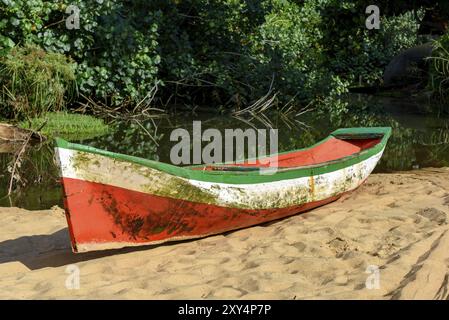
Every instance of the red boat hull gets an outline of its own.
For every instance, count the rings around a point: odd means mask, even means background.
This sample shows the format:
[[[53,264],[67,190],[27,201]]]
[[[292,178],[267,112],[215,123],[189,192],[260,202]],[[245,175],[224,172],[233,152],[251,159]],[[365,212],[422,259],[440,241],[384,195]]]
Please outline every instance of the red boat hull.
[[[65,206],[73,250],[78,252],[147,244],[155,244],[172,241],[197,238],[242,228],[282,218],[315,208],[338,199],[341,195],[301,205],[278,209],[259,209],[255,210],[232,208],[163,197],[125,189],[118,187],[68,178],[62,178],[65,196]]]

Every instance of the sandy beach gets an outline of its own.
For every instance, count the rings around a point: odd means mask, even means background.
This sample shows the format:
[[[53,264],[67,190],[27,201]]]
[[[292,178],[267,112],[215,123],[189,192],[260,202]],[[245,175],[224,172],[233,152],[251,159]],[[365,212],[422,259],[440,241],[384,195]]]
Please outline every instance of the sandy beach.
[[[449,299],[449,293],[449,168],[418,170],[404,173],[374,174],[356,191],[331,204],[293,217],[263,225],[198,240],[157,246],[80,254],[72,254],[63,210],[57,207],[42,211],[29,211],[17,208],[0,208],[0,299],[7,299],[180,299],[388,299]],[[73,270],[79,270],[79,289],[66,286],[67,278],[73,275]]]

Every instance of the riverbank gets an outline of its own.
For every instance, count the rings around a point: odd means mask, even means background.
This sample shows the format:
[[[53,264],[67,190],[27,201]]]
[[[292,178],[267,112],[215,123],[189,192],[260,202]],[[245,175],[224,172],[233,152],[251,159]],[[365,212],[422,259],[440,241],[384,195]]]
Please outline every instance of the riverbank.
[[[279,299],[447,299],[449,290],[449,168],[426,169],[394,174],[374,174],[358,190],[331,204],[306,213],[268,224],[194,241],[145,248],[78,254],[71,253],[63,210],[57,207],[42,211],[31,211],[15,208],[0,208],[0,299],[19,298],[78,298],[195,299],[208,298]],[[66,289],[66,279],[74,269],[75,264],[80,273],[80,290]]]

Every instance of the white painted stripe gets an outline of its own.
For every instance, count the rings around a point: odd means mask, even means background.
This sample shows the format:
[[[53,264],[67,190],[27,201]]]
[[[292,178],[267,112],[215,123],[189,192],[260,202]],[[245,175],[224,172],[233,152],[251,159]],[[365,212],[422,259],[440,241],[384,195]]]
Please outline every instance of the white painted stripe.
[[[284,203],[286,199],[291,199],[287,202],[298,204],[323,200],[342,193],[354,190],[363,183],[375,167],[382,155],[383,151],[366,160],[349,167],[324,174],[294,179],[284,180],[274,182],[254,184],[239,184],[238,186],[219,183],[215,183],[192,180],[189,182],[198,187],[209,190],[215,195],[220,203],[231,205],[234,203],[246,203],[252,207],[257,207],[259,203],[264,203],[269,198],[274,198],[269,201],[274,204],[278,201],[283,203],[280,207],[285,207]]]
[[[363,183],[375,167],[382,155],[383,151],[357,164],[329,173],[307,177],[256,184],[228,184],[191,180],[171,175],[152,168],[91,153],[61,148],[55,148],[60,165],[62,177],[77,179],[104,184],[155,195],[197,202],[202,202],[222,206],[242,208],[261,209],[282,208],[326,199],[353,190]]]

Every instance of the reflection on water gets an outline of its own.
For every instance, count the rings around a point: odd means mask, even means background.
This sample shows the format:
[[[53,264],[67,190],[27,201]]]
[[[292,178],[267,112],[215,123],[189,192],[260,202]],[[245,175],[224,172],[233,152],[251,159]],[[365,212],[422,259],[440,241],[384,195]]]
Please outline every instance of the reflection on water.
[[[449,116],[437,113],[423,113],[431,108],[427,105],[397,99],[366,96],[353,96],[348,100],[349,106],[347,111],[341,114],[331,116],[309,112],[302,115],[297,119],[291,118],[287,119],[274,113],[266,115],[273,128],[279,129],[279,152],[306,147],[327,136],[331,131],[343,127],[374,126],[389,126],[393,128],[393,133],[383,157],[375,171],[380,172],[389,172],[399,170],[410,170],[422,167],[436,167],[449,166]],[[209,128],[226,129],[267,128],[267,119],[238,119],[231,116],[214,116],[203,114],[199,116],[181,114],[143,122],[134,121],[113,123],[114,131],[106,136],[78,142],[108,150],[169,163],[170,149],[176,142],[170,142],[170,133],[177,128],[184,128],[192,133],[192,121],[201,120],[202,131]],[[19,170],[22,187],[10,198],[3,197],[0,201],[0,206],[18,206],[30,209],[42,209],[57,205],[62,205],[62,196],[58,180],[58,173],[54,164],[51,144],[30,148]],[[0,153],[0,162],[2,172],[0,178],[0,197],[7,193],[9,176],[8,170],[12,157],[10,153]]]

